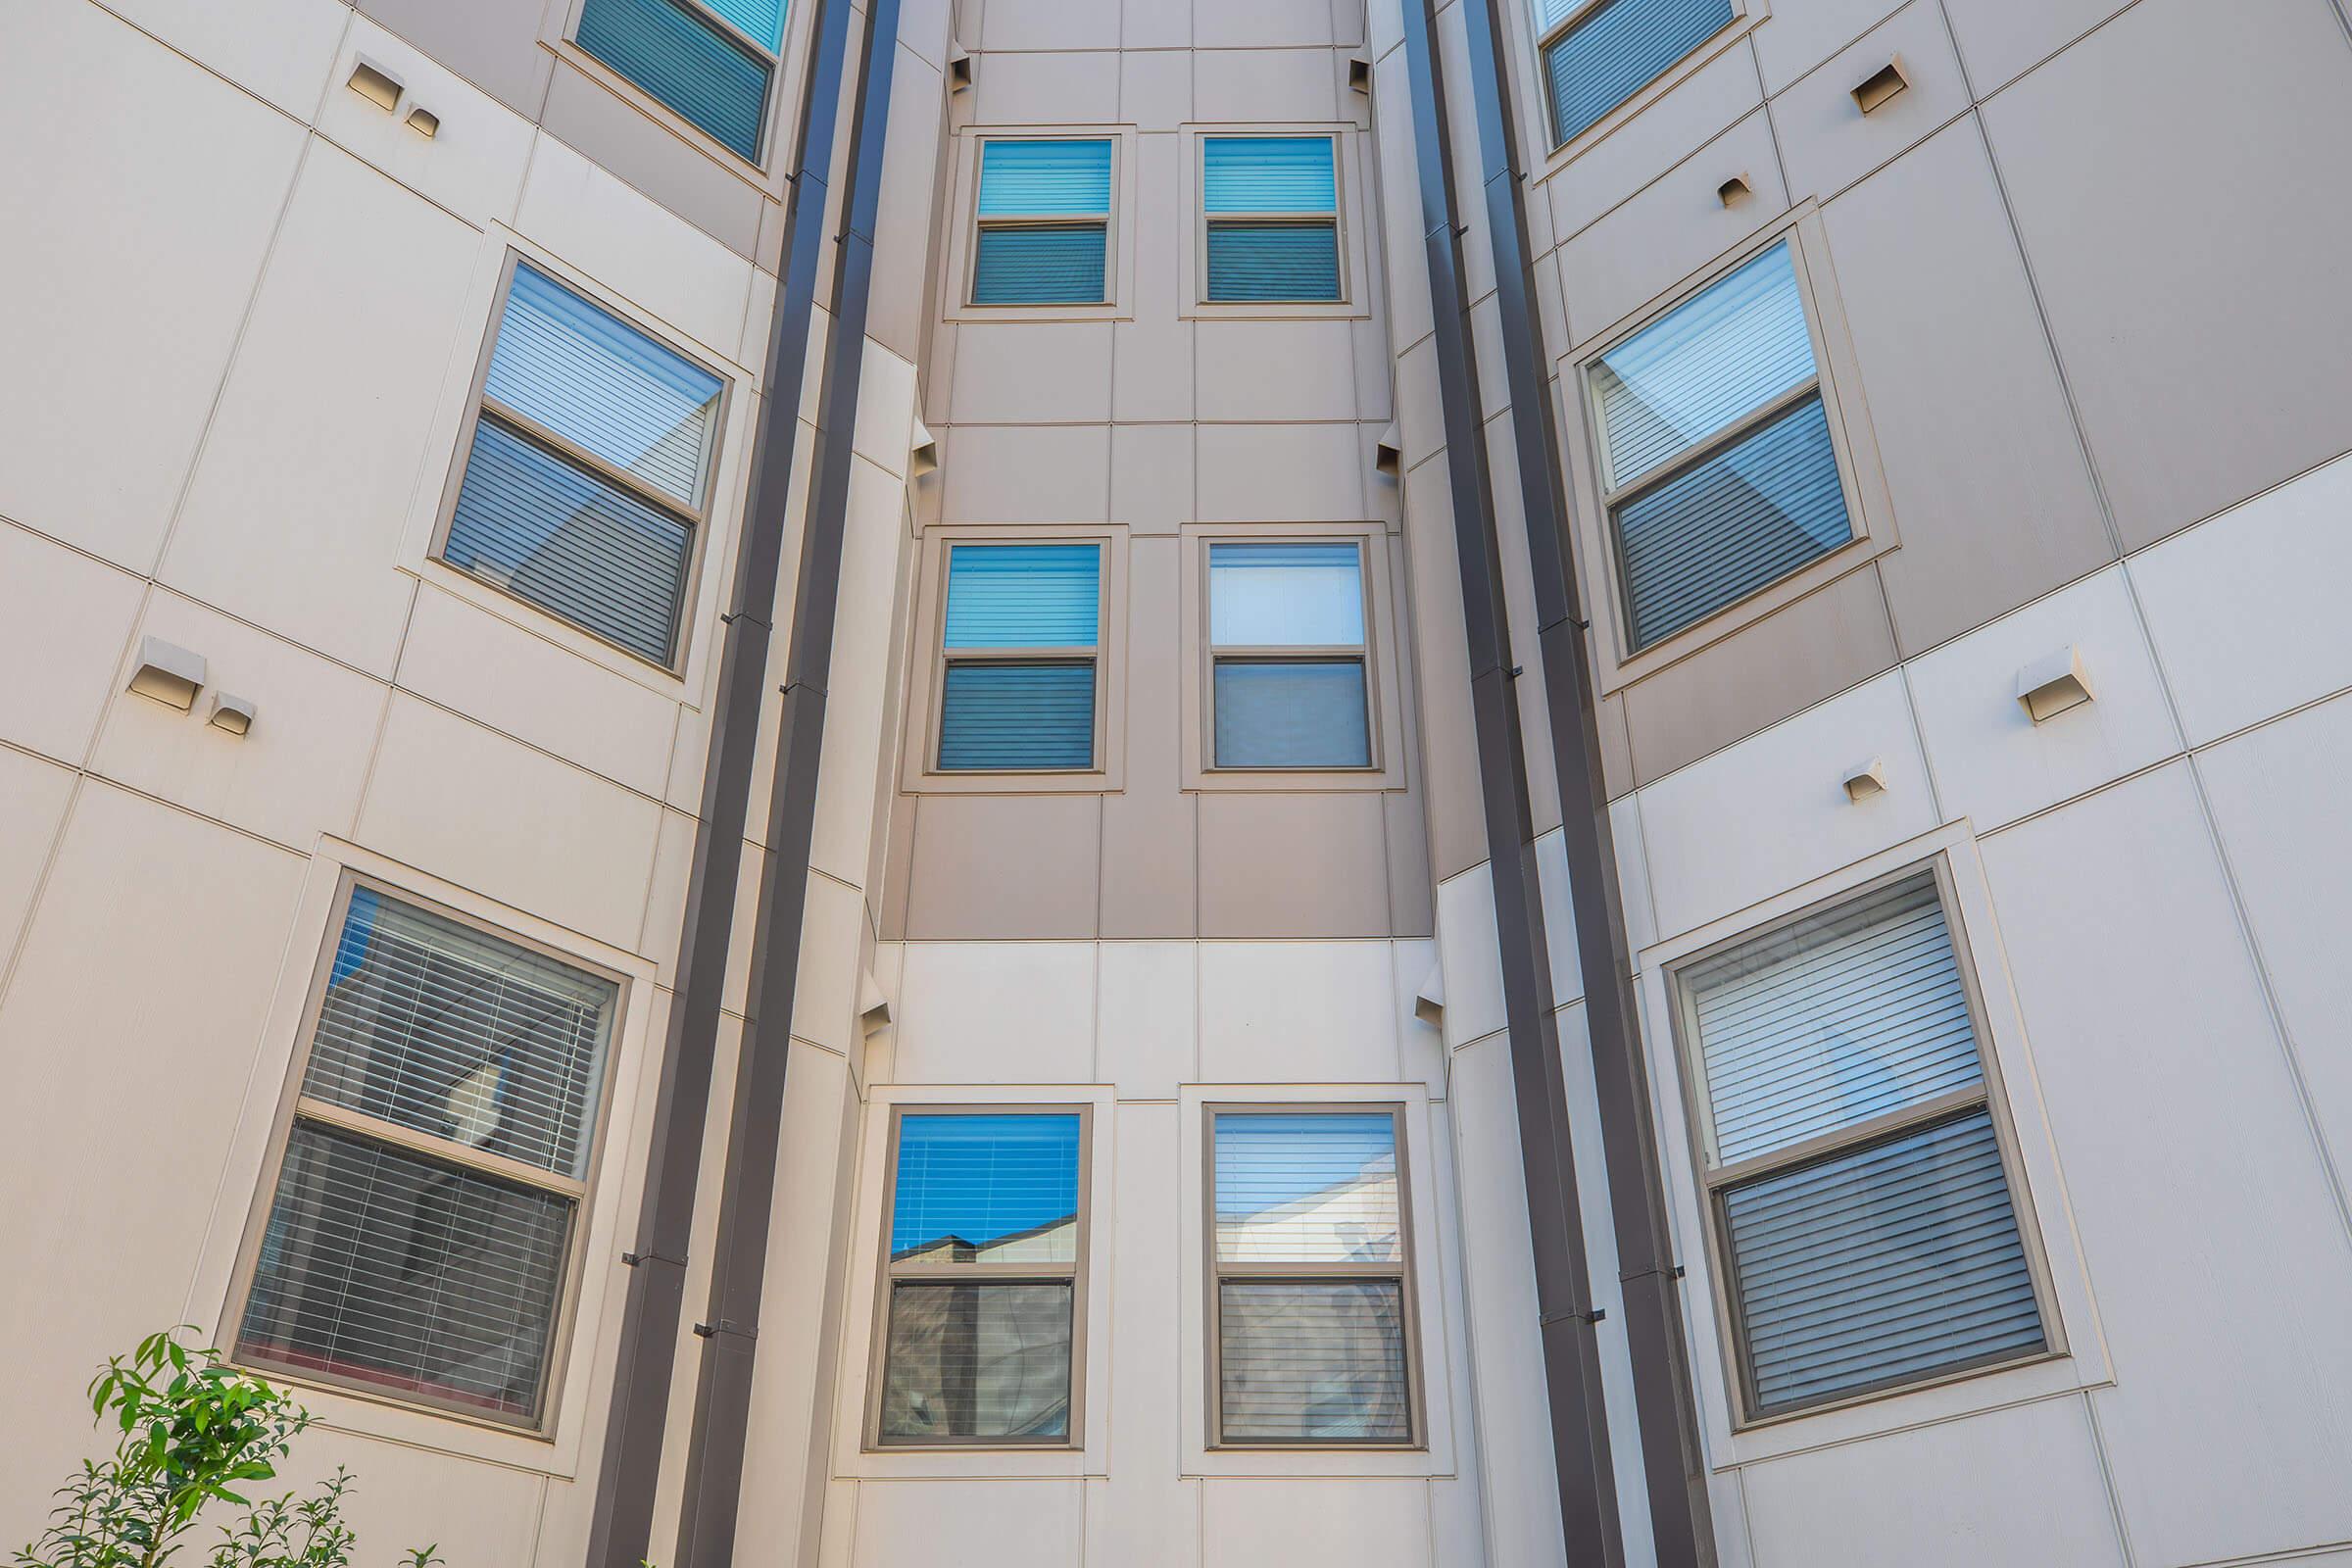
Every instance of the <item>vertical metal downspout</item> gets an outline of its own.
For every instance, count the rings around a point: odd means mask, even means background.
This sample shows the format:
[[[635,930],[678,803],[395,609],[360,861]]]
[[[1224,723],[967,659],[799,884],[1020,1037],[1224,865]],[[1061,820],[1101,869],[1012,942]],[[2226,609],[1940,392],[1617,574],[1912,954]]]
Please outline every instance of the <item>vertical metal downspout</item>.
[[[1598,741],[1597,705],[1581,621],[1544,325],[1537,311],[1510,86],[1495,0],[1464,0],[1470,82],[1475,107],[1521,500],[1532,569],[1539,641],[1594,1079],[1649,1511],[1659,1568],[1712,1568],[1716,1550],[1654,1121],[1633,993],[1632,968]]]
[[[1429,273],[1481,784],[1502,979],[1563,1535],[1570,1559],[1582,1568],[1621,1568],[1625,1560],[1569,1131],[1566,1096],[1533,831],[1504,591],[1467,293],[1461,266],[1450,137],[1433,0],[1406,0],[1403,9],[1426,256]]]
[[[801,106],[778,302],[764,363],[765,403],[755,435],[743,535],[726,610],[673,1003],[664,1040],[636,1248],[622,1256],[631,1265],[588,1554],[588,1568],[637,1568],[649,1555],[706,1123],[773,625],[810,321],[820,265],[851,0],[818,0]]]
[[[815,417],[815,445],[791,628],[763,870],[755,925],[744,1035],[722,1182],[707,1319],[695,1327],[703,1348],[687,1456],[676,1568],[725,1568],[732,1562],[772,1215],[847,515],[873,265],[873,244],[898,46],[900,0],[869,0],[850,126],[848,177],[833,273],[824,369]]]

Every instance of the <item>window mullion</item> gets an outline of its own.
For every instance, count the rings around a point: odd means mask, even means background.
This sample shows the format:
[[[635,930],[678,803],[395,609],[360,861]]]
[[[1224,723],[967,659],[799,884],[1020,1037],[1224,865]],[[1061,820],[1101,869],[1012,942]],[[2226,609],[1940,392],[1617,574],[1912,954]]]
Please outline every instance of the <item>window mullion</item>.
[[[585,1184],[524,1161],[491,1153],[414,1128],[305,1095],[297,1098],[296,1116],[442,1160],[575,1200],[585,1195]]]
[[[1819,371],[1686,448],[1681,454],[1649,468],[1619,487],[1604,492],[1604,506],[1611,510],[1647,492],[1660,488],[1725,452],[1745,437],[1821,391]]]
[[[1897,1108],[1865,1121],[1825,1133],[1732,1164],[1711,1166],[1704,1176],[1710,1190],[1739,1186],[1778,1171],[1807,1164],[1988,1102],[1988,1086],[1981,1079],[1977,1084]]]

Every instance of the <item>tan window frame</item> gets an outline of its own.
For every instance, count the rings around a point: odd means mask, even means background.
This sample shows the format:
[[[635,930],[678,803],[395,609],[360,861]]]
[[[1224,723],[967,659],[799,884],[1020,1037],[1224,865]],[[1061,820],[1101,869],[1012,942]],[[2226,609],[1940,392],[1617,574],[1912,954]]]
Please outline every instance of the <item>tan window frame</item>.
[[[1115,217],[1118,202],[1123,143],[1117,135],[1107,133],[1059,136],[980,136],[973,166],[972,192],[974,239],[967,262],[963,295],[966,309],[987,312],[1005,310],[1102,307],[1115,305],[1118,280]],[[1002,302],[981,302],[974,299],[980,251],[977,235],[990,229],[1079,225],[1100,222],[1103,231],[1104,254],[1102,298],[1099,300]],[[1102,213],[980,215],[978,209],[988,148],[991,144],[1030,140],[1103,141],[1110,146],[1111,173],[1109,202]]]
[[[1372,599],[1372,577],[1363,538],[1351,537],[1323,540],[1212,538],[1202,547],[1213,554],[1217,544],[1283,543],[1325,543],[1349,545],[1355,551],[1363,642],[1341,645],[1230,645],[1214,643],[1212,632],[1204,632],[1208,663],[1205,709],[1209,711],[1208,733],[1204,740],[1209,766],[1222,773],[1289,772],[1299,771],[1358,774],[1381,772],[1380,694],[1371,644],[1375,608]],[[1362,670],[1368,760],[1360,764],[1226,764],[1215,760],[1215,715],[1216,666],[1225,662],[1313,664],[1354,662]],[[1207,572],[1208,626],[1214,626],[1214,572]]]
[[[1342,217],[1346,172],[1342,159],[1340,138],[1336,133],[1219,129],[1204,131],[1195,138],[1196,178],[1200,194],[1195,250],[1200,306],[1330,306],[1349,303],[1350,275],[1346,230]],[[1329,226],[1333,234],[1339,291],[1332,299],[1264,300],[1217,300],[1209,295],[1208,240],[1210,229],[1220,224],[1275,224],[1303,227]],[[1258,139],[1326,140],[1332,162],[1335,203],[1328,213],[1292,211],[1268,212],[1207,212],[1205,196],[1207,144],[1214,139]]]

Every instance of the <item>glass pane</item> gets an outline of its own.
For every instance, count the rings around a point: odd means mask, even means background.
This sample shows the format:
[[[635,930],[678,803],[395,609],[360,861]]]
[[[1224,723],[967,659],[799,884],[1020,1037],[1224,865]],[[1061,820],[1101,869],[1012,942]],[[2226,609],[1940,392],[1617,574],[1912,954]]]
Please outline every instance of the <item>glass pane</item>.
[[[944,642],[947,649],[1030,648],[1094,648],[1098,638],[1100,548],[1095,544],[1041,545],[960,545],[951,548]]]
[[[666,668],[674,659],[692,548],[691,526],[502,424],[486,412],[478,421],[442,559]]]
[[[306,1096],[575,1178],[583,1178],[619,987],[612,982],[364,887],[352,892],[302,1084]]]
[[[901,1283],[892,1286],[879,1435],[886,1444],[966,1440],[1065,1439],[1069,1432],[1072,1287],[1067,1284]]]
[[[1386,1111],[1365,1112],[1219,1113],[1214,1116],[1215,1248],[1219,1262],[1269,1263],[1329,1262],[1382,1263],[1401,1261],[1394,1117]]]
[[[1065,663],[970,663],[950,665],[946,671],[938,766],[944,770],[1024,770],[1089,768],[1094,761],[1096,673],[1092,662]]]
[[[1100,303],[1105,298],[1106,228],[1100,224],[1028,224],[1007,227],[984,226],[979,230],[972,295],[975,304]]]
[[[568,1200],[309,1123],[295,1123],[239,1334],[239,1355],[304,1371],[322,1372],[527,1421],[539,1407],[573,1206]]]
[[[1112,174],[1112,143],[1106,139],[1003,139],[984,141],[978,211],[981,217],[1021,216],[1108,215]]]
[[[1545,51],[1545,73],[1552,94],[1554,142],[1566,142],[1605,117],[1734,21],[1731,0],[1608,0]],[[1570,9],[1574,0],[1537,0],[1544,25],[1554,23]]]
[[[1717,456],[1618,507],[1613,518],[1619,535],[1635,644],[1642,648],[1721,610],[1851,540],[1852,532],[1825,411],[1816,397],[1807,400]]]
[[[1337,212],[1333,141],[1327,136],[1274,136],[1252,137],[1212,136],[1202,139],[1204,213],[1273,213],[1327,214]]]
[[[1412,1438],[1399,1283],[1395,1282],[1295,1283],[1226,1281],[1219,1286],[1221,1436],[1224,1443],[1406,1443]]]
[[[1785,242],[1751,261],[1604,355],[1592,371],[1604,425],[1610,485],[1622,488],[1815,375],[1815,363],[1802,298],[1788,246]]]
[[[1360,646],[1365,642],[1359,547],[1346,543],[1213,543],[1210,549],[1211,640],[1215,645],[1251,647]]]
[[[698,506],[706,490],[704,466],[724,381],[534,270],[517,263],[485,386],[486,394],[685,506]]]
[[[1072,1262],[1077,1256],[1080,1117],[1073,1113],[943,1113],[907,1111],[899,1120],[891,1244],[892,1261],[933,1264]]]
[[[1255,222],[1219,220],[1209,224],[1207,239],[1208,277],[1207,298],[1214,302],[1299,302],[1336,301],[1341,297],[1336,226],[1329,222]]]
[[[1688,971],[1686,982],[1692,997],[1721,1163],[1734,1163],[1980,1083],[1983,1076],[1968,1000],[1934,878],[1923,875],[1751,942]]]
[[[772,52],[780,49],[787,7],[784,0],[702,0],[711,11],[730,22],[751,38],[762,44]]]
[[[771,64],[741,45],[705,18],[691,0],[585,0],[575,39],[579,46],[747,161],[758,161],[766,109]]]
[[[1214,664],[1214,757],[1218,767],[1363,767],[1371,765],[1363,661],[1249,661],[1220,659]]]
[[[1738,1299],[1760,1414],[1977,1363],[2038,1351],[2045,1341],[1990,1117],[1981,1111],[1737,1188],[1722,1199]]]

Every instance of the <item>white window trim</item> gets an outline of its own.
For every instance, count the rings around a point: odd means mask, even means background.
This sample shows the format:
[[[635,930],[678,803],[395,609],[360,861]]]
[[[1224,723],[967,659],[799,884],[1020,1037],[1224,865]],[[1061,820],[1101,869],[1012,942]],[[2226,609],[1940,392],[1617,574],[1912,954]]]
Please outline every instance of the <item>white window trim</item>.
[[[982,323],[1069,320],[1122,320],[1135,318],[1135,203],[1128,194],[1136,189],[1139,138],[1133,125],[966,125],[954,134],[951,176],[956,221],[950,226],[942,252],[939,293],[946,320]],[[1112,143],[1112,187],[1105,228],[1105,300],[1100,303],[979,304],[971,302],[971,287],[977,259],[978,210],[982,148],[986,142],[1013,140],[1104,140]]]
[[[1691,1369],[1711,1463],[1718,1470],[2109,1384],[2111,1371],[2051,1133],[2033,1086],[2037,1079],[2004,970],[1990,895],[1968,826],[1953,823],[1642,952],[1638,979],[1666,1182],[1686,1292],[1683,1315],[1691,1341]],[[2054,1348],[2037,1356],[1951,1374],[1755,1421],[1742,1413],[1724,1283],[1715,1255],[1705,1189],[1697,1175],[1698,1147],[1673,968],[1819,906],[1830,906],[1872,885],[1929,865],[1938,871],[1956,956],[1974,1003],[1989,1102],[2003,1130],[2013,1204],[2044,1303],[2044,1328]]]
[[[1187,124],[1179,127],[1183,154],[1182,198],[1189,228],[1182,256],[1180,317],[1203,319],[1367,318],[1371,316],[1370,283],[1364,253],[1366,224],[1356,217],[1372,211],[1362,170],[1362,148],[1367,133],[1352,122]],[[1341,298],[1335,301],[1265,302],[1211,301],[1206,298],[1206,237],[1201,142],[1208,138],[1262,137],[1300,139],[1330,137],[1335,157],[1336,238],[1340,259]]]

